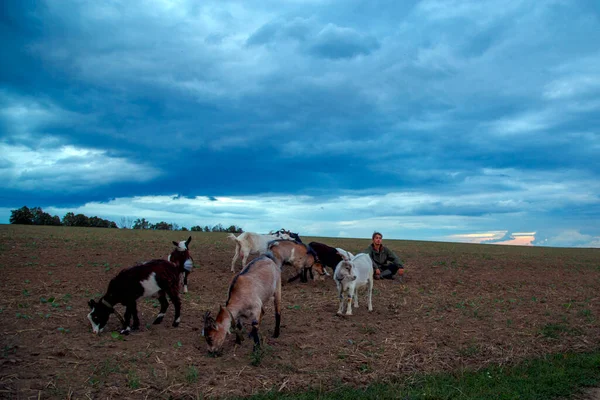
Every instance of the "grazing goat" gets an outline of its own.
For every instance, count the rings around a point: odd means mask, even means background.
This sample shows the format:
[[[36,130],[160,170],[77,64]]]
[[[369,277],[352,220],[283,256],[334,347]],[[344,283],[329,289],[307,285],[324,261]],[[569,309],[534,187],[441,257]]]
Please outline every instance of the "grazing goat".
[[[294,241],[284,240],[277,240],[269,243],[268,248],[278,259],[282,260],[282,265],[285,264],[292,265],[296,272],[296,275],[288,279],[288,283],[294,281],[300,277],[302,282],[308,282],[307,275],[310,270],[311,275],[313,268],[320,276],[329,275],[321,263],[317,261],[318,257],[314,250],[309,246]]]
[[[316,242],[310,242],[309,247],[317,254],[318,260],[322,265],[331,268],[334,273],[337,265],[346,258],[349,259],[353,256],[349,253],[342,249],[337,249],[322,243]]]
[[[238,274],[234,277],[229,287],[228,299],[224,307],[222,305],[216,319],[210,316],[210,311],[206,312],[204,318],[204,328],[201,334],[205,337],[208,347],[208,351],[213,354],[220,354],[227,334],[231,333],[232,329],[236,331],[236,343],[240,344],[242,339],[242,323],[250,321],[252,328],[250,335],[254,340],[254,350],[261,347],[258,332],[266,303],[273,297],[275,312],[275,329],[272,337],[277,338],[280,333],[281,309],[281,260],[272,254],[268,253],[253,260]]]
[[[337,265],[334,276],[337,286],[340,302],[337,315],[352,315],[352,301],[354,297],[354,307],[358,309],[358,289],[364,286],[368,286],[368,310],[372,311],[373,266],[370,256],[361,252],[350,260],[343,260]],[[348,296],[344,301],[344,294]]]
[[[232,260],[231,271],[235,272],[235,263],[240,255],[242,258],[242,268],[246,265],[249,255],[257,253],[262,254],[266,252],[268,248],[268,243],[274,240],[282,239],[286,240],[290,240],[291,238],[288,234],[277,232],[273,234],[264,235],[250,232],[245,232],[236,237],[234,234],[229,234],[228,238],[236,242],[236,247],[234,256]]]
[[[177,247],[168,257],[169,261],[162,259],[155,259],[142,264],[123,269],[110,281],[106,294],[96,303],[92,298],[88,303],[91,309],[88,318],[92,327],[93,333],[98,334],[104,329],[111,313],[115,313],[120,320],[123,326],[121,333],[128,334],[130,330],[138,330],[140,323],[137,311],[137,300],[141,297],[148,297],[157,295],[161,306],[160,311],[153,323],[157,324],[161,323],[169,304],[166,298],[167,294],[176,309],[172,326],[177,327],[180,322],[180,316],[181,302],[179,294],[181,282],[181,276],[185,270],[185,266],[191,258],[187,246],[191,240],[191,236],[187,241],[183,242],[186,250],[180,250],[181,243],[176,243]],[[124,318],[113,308],[117,304],[123,304],[126,308]],[[130,327],[130,320],[133,315],[133,326]]]

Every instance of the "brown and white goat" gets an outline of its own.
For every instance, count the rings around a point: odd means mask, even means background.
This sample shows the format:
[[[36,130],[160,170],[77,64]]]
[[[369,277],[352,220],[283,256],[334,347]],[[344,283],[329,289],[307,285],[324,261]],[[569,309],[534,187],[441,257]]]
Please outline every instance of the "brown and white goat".
[[[207,343],[209,352],[213,354],[221,353],[226,336],[232,329],[236,331],[236,343],[240,344],[242,339],[242,324],[249,321],[252,326],[250,335],[254,340],[254,350],[260,347],[260,340],[258,332],[266,304],[273,296],[275,312],[275,326],[273,337],[277,338],[280,333],[281,309],[281,260],[272,254],[268,253],[253,260],[238,274],[233,278],[229,287],[228,298],[225,306],[221,306],[216,319],[211,316],[209,311],[205,312],[203,335]]]
[[[348,260],[343,260],[336,266],[334,278],[337,286],[340,301],[337,315],[352,315],[352,302],[354,302],[354,307],[358,309],[358,289],[367,285],[368,297],[368,310],[372,312],[373,266],[373,262],[368,254],[361,253]],[[345,293],[346,299],[343,298]]]
[[[282,233],[278,231],[273,234],[266,235],[249,232],[245,232],[236,237],[234,234],[229,234],[228,238],[236,242],[236,247],[234,256],[232,260],[231,271],[235,272],[235,263],[240,255],[242,258],[242,268],[246,265],[249,255],[254,254],[264,254],[268,249],[269,242],[280,239],[287,240],[293,239],[286,233]]]
[[[295,270],[296,275],[288,279],[288,283],[300,278],[302,282],[308,282],[307,275],[310,271],[311,277],[313,270],[322,276],[329,274],[318,260],[318,256],[312,248],[301,243],[285,240],[277,240],[269,243],[269,249],[278,259],[282,260],[282,265],[292,265]]]
[[[179,294],[181,279],[186,264],[191,258],[187,246],[191,240],[191,236],[187,241],[183,242],[186,247],[184,251],[179,249],[181,243],[173,242],[179,247],[172,251],[167,260],[157,259],[121,270],[110,282],[106,294],[97,302],[92,299],[88,302],[91,309],[88,319],[92,327],[93,333],[97,334],[101,332],[107,324],[110,314],[115,313],[123,325],[121,333],[128,334],[130,330],[138,330],[140,323],[137,311],[137,300],[142,297],[148,297],[157,295],[161,306],[160,311],[153,323],[157,324],[161,323],[169,304],[165,296],[169,297],[175,308],[173,326],[177,327],[180,322],[180,316],[181,302]],[[118,304],[123,304],[126,308],[124,318],[113,308]],[[133,316],[133,326],[129,327],[131,318]]]

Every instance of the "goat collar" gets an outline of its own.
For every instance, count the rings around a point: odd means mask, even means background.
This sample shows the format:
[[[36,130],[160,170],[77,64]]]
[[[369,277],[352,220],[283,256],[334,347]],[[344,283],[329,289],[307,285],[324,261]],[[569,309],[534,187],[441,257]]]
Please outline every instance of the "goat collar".
[[[103,298],[102,297],[101,303],[111,310],[117,317],[122,324],[124,326],[125,326],[125,322],[123,318],[120,314],[119,312],[114,309],[114,306],[109,303]]]

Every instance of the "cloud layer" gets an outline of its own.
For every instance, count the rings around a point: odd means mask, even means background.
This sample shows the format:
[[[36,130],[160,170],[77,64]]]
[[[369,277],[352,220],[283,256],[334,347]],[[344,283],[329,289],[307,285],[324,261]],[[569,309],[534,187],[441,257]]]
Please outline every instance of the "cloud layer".
[[[218,214],[247,229],[273,229],[286,222],[289,228],[310,230],[310,234],[370,236],[371,230],[389,226],[391,235],[406,239],[459,240],[464,234],[537,232],[533,245],[597,246],[600,229],[592,223],[600,217],[600,74],[597,67],[600,62],[600,24],[597,10],[592,4],[557,1],[535,3],[520,1],[416,1],[400,3],[353,1],[269,2],[251,5],[245,2],[156,1],[144,2],[9,2],[0,23],[3,51],[0,57],[0,169],[3,215],[24,204],[56,209],[100,207],[105,217],[124,214],[121,208],[130,203],[130,213],[152,211],[137,205],[141,199],[161,199],[152,210],[158,220],[180,217],[180,203],[167,200],[175,196],[185,199],[215,198],[240,200],[245,206]],[[185,214],[191,219],[207,218],[220,201],[195,205],[203,211]],[[261,226],[262,218],[270,212],[272,226]],[[319,207],[335,211],[321,214]]]

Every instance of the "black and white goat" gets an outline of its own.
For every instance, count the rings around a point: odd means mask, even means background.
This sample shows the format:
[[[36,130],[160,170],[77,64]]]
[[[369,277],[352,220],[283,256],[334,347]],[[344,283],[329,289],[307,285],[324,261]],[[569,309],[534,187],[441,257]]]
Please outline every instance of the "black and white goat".
[[[338,264],[345,259],[350,259],[352,256],[352,254],[342,249],[334,248],[325,244],[317,242],[310,242],[308,246],[316,253],[319,261],[322,265],[331,268],[334,273],[335,269]]]
[[[177,254],[173,261],[170,254],[167,260],[172,262],[177,263],[179,259],[183,258],[182,256],[186,257],[183,266],[183,292],[186,293],[188,292],[188,275],[192,272],[193,266],[193,258],[189,254],[189,244],[191,240],[191,235],[188,240],[177,242],[173,241],[172,243],[176,246],[176,250],[184,254]]]
[[[92,299],[88,303],[91,309],[88,318],[91,324],[93,333],[98,334],[105,328],[111,313],[115,313],[121,321],[123,327],[121,333],[128,334],[130,330],[139,330],[140,323],[137,311],[137,300],[142,297],[158,296],[161,307],[159,313],[153,323],[157,324],[161,323],[169,304],[166,297],[168,296],[175,308],[175,314],[172,326],[177,327],[180,322],[181,299],[179,294],[181,282],[181,277],[185,270],[186,261],[191,260],[188,248],[191,239],[191,235],[185,242],[175,243],[177,248],[172,251],[167,260],[157,259],[121,270],[110,282],[106,293],[97,302]],[[126,307],[124,318],[113,308],[118,304],[122,304]],[[133,317],[133,325],[130,326],[131,317]]]
[[[283,228],[275,232],[269,232],[269,234],[283,236],[284,234],[289,236],[291,240],[293,240],[297,242],[298,243],[303,243],[298,233],[295,233],[290,231]]]

